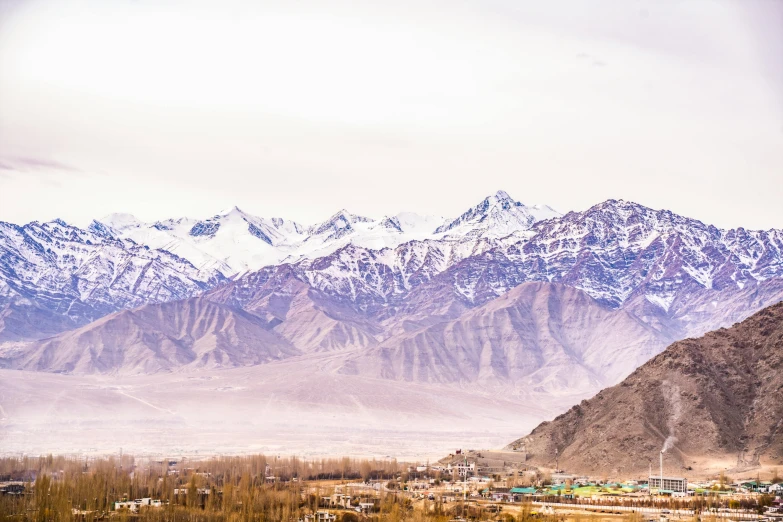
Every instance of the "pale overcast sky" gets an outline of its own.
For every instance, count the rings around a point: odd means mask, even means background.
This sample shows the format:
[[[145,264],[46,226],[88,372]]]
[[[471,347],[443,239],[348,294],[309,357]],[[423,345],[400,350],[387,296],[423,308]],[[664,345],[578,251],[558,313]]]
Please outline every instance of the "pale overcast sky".
[[[179,216],[206,217],[233,204],[260,216],[284,216],[308,223],[324,219],[340,208],[375,217],[407,210],[453,216],[499,188],[526,203],[547,203],[562,211],[583,209],[608,198],[622,198],[688,215],[723,227],[783,228],[783,0],[442,0],[222,2],[159,0],[0,0],[0,220],[19,223],[60,217],[80,224],[111,212],[130,212],[145,220]]]

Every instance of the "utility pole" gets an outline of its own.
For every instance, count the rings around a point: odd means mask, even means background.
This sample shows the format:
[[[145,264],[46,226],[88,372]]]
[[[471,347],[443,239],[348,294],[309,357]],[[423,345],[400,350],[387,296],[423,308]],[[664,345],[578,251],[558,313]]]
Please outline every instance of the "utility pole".
[[[465,455],[464,459],[465,469],[464,467],[463,488],[463,505],[467,498],[467,479],[468,467],[467,456]],[[463,515],[464,517],[464,512]]]
[[[463,497],[461,513],[461,518],[467,519],[465,508],[466,498],[466,487],[467,467],[467,457],[465,454],[464,459],[464,465],[463,469],[464,473],[463,480]],[[459,476],[459,466],[457,466],[457,476]]]
[[[650,496],[651,498],[652,496],[652,486],[651,482],[652,476],[652,461],[653,460],[649,459],[649,465],[648,486],[648,492]]]

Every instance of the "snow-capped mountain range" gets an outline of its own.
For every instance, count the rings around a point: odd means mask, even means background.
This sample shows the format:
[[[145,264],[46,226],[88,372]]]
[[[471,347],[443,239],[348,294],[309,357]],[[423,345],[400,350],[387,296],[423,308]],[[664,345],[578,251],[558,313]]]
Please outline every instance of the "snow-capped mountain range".
[[[373,250],[392,248],[413,240],[457,240],[470,242],[483,238],[497,238],[528,229],[534,222],[561,215],[547,206],[527,206],[515,201],[505,192],[499,191],[455,219],[406,212],[373,220],[341,209],[325,221],[308,226],[280,218],[262,218],[251,215],[235,207],[205,219],[178,218],[146,224],[127,214],[112,214],[93,222],[89,227],[109,231],[113,236],[157,249],[163,249],[187,259],[200,270],[216,270],[228,277],[271,265],[321,257],[349,244]]]
[[[152,302],[164,302],[195,296],[227,280],[219,271],[200,270],[187,260],[165,250],[152,248],[114,235],[105,227],[96,222],[85,231],[59,220],[47,223],[34,222],[23,226],[0,222],[0,339],[22,339],[53,334],[85,324],[118,310],[133,308]]]
[[[262,431],[276,448],[289,446],[292,431],[316,434],[321,445],[326,424],[338,423],[340,441],[353,438],[358,425],[385,432],[393,425],[409,426],[419,439],[426,427],[459,426],[478,425],[489,430],[514,428],[515,434],[620,381],[675,341],[730,325],[783,298],[783,231],[722,230],[690,218],[624,201],[608,200],[583,211],[561,215],[546,207],[525,206],[499,191],[452,219],[406,213],[372,219],[342,210],[323,222],[307,226],[282,219],[254,217],[235,208],[204,219],[177,218],[149,224],[117,213],[80,228],[61,221],[20,225],[0,222],[0,394],[3,398],[0,435],[6,446],[30,450],[31,438],[56,431],[52,444],[62,449],[63,433],[71,433],[72,449],[101,433],[109,447],[134,445],[155,433],[155,452],[176,439],[176,449],[211,430],[192,430],[205,423],[226,427],[219,440],[257,442]],[[270,418],[278,421],[279,431],[269,431]],[[237,438],[242,428],[253,436]]]
[[[129,214],[114,214],[95,220],[85,230],[58,220],[46,223],[33,222],[22,226],[0,221],[0,310],[0,341],[35,338],[80,326],[113,312],[143,305],[193,297],[232,277],[282,263],[299,263],[308,265],[345,247],[353,247],[382,252],[388,257],[393,249],[407,250],[403,245],[417,241],[433,246],[443,258],[434,268],[438,272],[451,263],[488,248],[507,230],[522,230],[541,217],[558,214],[547,207],[525,207],[500,190],[454,220],[406,212],[373,220],[341,210],[323,222],[307,226],[282,218],[262,218],[250,215],[235,207],[205,219],[177,218],[145,224]]]
[[[333,361],[335,372],[407,380],[442,381],[503,380],[547,390],[569,389],[583,382],[590,390],[619,380],[670,342],[731,324],[783,298],[783,233],[779,231],[722,230],[682,216],[624,201],[608,200],[585,211],[560,214],[548,207],[524,206],[500,190],[453,220],[407,213],[373,219],[340,211],[322,223],[306,226],[285,219],[255,217],[235,208],[206,219],[174,219],[148,224],[119,213],[94,221],[84,230],[60,222],[0,225],[0,340],[18,342],[0,353],[0,365],[61,372],[166,371],[183,366],[196,368],[245,365],[327,351],[343,354]]]

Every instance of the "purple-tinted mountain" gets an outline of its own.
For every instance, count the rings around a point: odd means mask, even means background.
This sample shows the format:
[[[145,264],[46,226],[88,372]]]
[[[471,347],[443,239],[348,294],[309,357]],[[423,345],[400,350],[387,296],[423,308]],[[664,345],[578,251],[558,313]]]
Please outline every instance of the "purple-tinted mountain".
[[[206,220],[170,220],[150,229],[130,216],[113,216],[110,226],[96,221],[86,232],[60,222],[0,227],[0,319],[5,340],[55,335],[116,311],[201,295],[204,299],[257,317],[269,332],[301,353],[345,352],[339,371],[367,372],[378,377],[446,382],[491,379],[521,382],[526,379],[509,360],[533,353],[598,353],[601,348],[590,344],[607,324],[621,324],[628,340],[611,348],[636,365],[674,341],[734,323],[783,298],[783,232],[777,231],[724,230],[675,214],[624,201],[609,200],[587,210],[560,215],[550,209],[522,205],[501,192],[487,198],[453,221],[405,213],[375,221],[342,211],[317,226],[303,227],[290,221],[257,219],[235,208]],[[217,269],[196,269],[194,264],[157,246],[165,245],[201,260],[204,267],[242,266],[258,254],[264,259],[273,254],[285,260],[229,278]],[[576,362],[590,386],[611,384],[633,368],[596,365],[585,359]],[[476,328],[510,332],[511,346],[488,350],[492,364],[479,363],[481,351],[504,341],[467,331]],[[447,366],[429,364],[461,350],[469,350],[472,358]],[[511,306],[499,298],[528,283]],[[564,333],[581,321],[586,326],[584,337]],[[557,342],[548,346],[530,341],[545,333]],[[144,246],[127,236],[153,241],[154,246]],[[532,379],[529,384],[542,387],[547,380]],[[262,231],[271,242],[253,232],[251,225]],[[546,374],[566,375],[547,366]],[[191,233],[198,223],[205,224],[194,237]],[[183,236],[167,235],[181,229]],[[521,320],[507,322],[515,313]]]
[[[116,311],[156,303],[193,297],[227,279],[220,272],[199,270],[186,260],[164,250],[157,250],[115,237],[97,222],[85,230],[57,220],[47,223],[34,222],[23,226],[0,222],[0,341],[38,338],[81,326]]]

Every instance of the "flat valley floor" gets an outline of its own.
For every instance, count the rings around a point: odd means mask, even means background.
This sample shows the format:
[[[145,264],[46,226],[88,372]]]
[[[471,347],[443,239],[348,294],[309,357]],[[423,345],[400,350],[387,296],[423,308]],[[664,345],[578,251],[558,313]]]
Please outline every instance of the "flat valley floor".
[[[336,373],[331,365],[333,354],[323,354],[240,369],[157,374],[144,376],[80,376],[0,369],[0,454],[43,454],[48,453],[107,454],[122,450],[137,455],[196,455],[274,453],[310,457],[333,456],[392,457],[409,460],[437,459],[459,448],[500,448],[529,431],[541,421],[552,418],[586,397],[570,395],[556,396],[526,390],[468,385],[425,384],[367,378]]]

